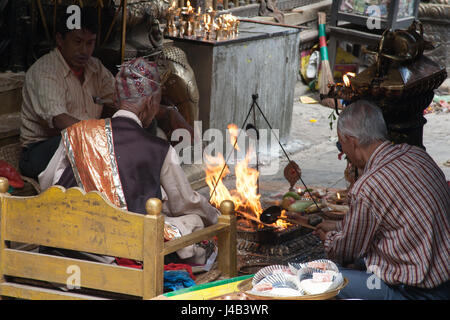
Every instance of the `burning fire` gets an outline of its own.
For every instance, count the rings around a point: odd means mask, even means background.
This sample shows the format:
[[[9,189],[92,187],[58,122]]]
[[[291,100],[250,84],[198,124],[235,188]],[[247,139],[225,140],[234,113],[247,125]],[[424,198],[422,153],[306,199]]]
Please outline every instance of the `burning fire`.
[[[288,227],[292,224],[282,219],[277,219],[277,221],[275,223],[276,226],[283,229]],[[287,218],[286,214],[286,210],[282,210],[280,217],[283,218]]]
[[[225,200],[230,200],[234,202],[236,210],[253,216],[256,220],[260,221],[260,216],[263,211],[260,200],[261,195],[258,192],[258,182],[259,173],[256,169],[249,167],[250,156],[252,151],[251,149],[247,151],[245,158],[237,163],[235,167],[236,185],[236,189],[229,191],[223,182],[223,178],[230,173],[229,167],[225,163],[223,155],[219,153],[217,157],[211,156],[205,154],[206,164],[206,176],[205,180],[210,190],[210,203],[219,208],[221,202]],[[231,143],[239,150],[237,145],[238,127],[234,124],[230,124],[228,127]],[[282,219],[278,219],[272,226],[280,228],[286,228],[291,224]],[[281,216],[286,218],[286,213],[283,209]]]
[[[250,149],[246,155],[245,159],[239,162],[238,163],[235,168],[236,182],[236,190],[239,197],[233,201],[237,208],[241,208],[247,212],[252,212],[259,219],[261,214],[263,210],[260,201],[261,194],[257,194],[257,181],[260,173],[256,170],[248,167],[250,153]]]
[[[225,166],[225,161],[221,153],[217,157],[209,156],[205,153],[206,163],[206,176],[205,180],[208,185],[210,189],[210,194],[211,198],[210,202],[217,207],[219,207],[221,202],[225,200],[234,200],[230,193],[226,187],[223,183],[223,178],[230,173],[228,166]],[[222,172],[222,175],[220,179],[219,178]]]
[[[343,76],[343,79],[345,86],[349,87],[350,85],[350,81],[349,77],[355,77],[356,75],[355,73],[349,72],[347,73]]]
[[[239,131],[237,130],[239,130],[236,124],[230,124],[227,126],[228,132],[229,130],[231,143],[233,145],[236,150],[240,151],[239,147],[237,143],[237,139]]]

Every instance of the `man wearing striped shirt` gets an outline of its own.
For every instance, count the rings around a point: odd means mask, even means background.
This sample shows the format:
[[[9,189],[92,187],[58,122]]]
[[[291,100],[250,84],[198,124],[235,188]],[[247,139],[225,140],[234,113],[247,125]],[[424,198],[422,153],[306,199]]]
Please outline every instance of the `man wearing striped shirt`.
[[[92,119],[100,119],[102,112],[103,106],[96,101],[95,97],[105,100],[113,100],[114,90],[114,77],[102,64],[99,59],[92,57],[96,42],[98,26],[95,10],[87,7],[81,10],[81,28],[71,30],[67,28],[66,21],[70,14],[62,15],[58,25],[56,36],[57,47],[34,63],[27,72],[23,89],[22,122],[20,133],[23,149],[19,165],[22,174],[36,179],[39,173],[44,170],[57,148],[61,139],[60,131],[81,120]]]
[[[341,268],[343,275],[349,279],[349,284],[339,294],[339,298],[384,299],[450,299],[450,256],[450,189],[442,171],[424,149],[406,144],[394,145],[388,141],[386,125],[380,109],[367,101],[361,100],[344,109],[339,118],[337,128],[339,141],[348,159],[363,173],[348,192],[349,210],[345,218],[337,224],[326,222],[319,225],[316,233],[324,242],[324,246],[328,257],[342,265],[353,264],[357,261],[363,261],[362,270]]]
[[[23,89],[23,105],[22,103],[20,137],[23,148],[19,164],[20,170],[23,175],[36,179],[40,173],[44,171],[58,148],[61,138],[60,131],[82,120],[98,119],[102,116],[103,104],[108,103],[112,104],[114,100],[114,77],[109,70],[104,67],[100,60],[92,56],[97,38],[98,26],[97,16],[95,8],[85,7],[81,10],[80,29],[69,30],[66,23],[71,14],[62,15],[58,24],[56,36],[57,47],[34,63],[27,72]],[[156,116],[158,120],[165,118],[172,130],[179,128],[187,129],[193,137],[193,130],[175,107],[162,106]],[[156,135],[156,122],[147,129]]]

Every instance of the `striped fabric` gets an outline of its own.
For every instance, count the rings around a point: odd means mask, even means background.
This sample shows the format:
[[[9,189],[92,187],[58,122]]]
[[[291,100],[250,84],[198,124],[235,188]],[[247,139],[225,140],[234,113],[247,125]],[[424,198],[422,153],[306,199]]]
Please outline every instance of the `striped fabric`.
[[[389,142],[385,142],[376,149],[366,165],[364,174],[358,179],[349,193],[349,211],[338,230],[327,233],[324,244],[328,257],[342,263],[349,263],[360,257],[364,257],[367,268],[388,284],[404,284],[424,288],[433,288],[449,280],[450,270],[449,252],[450,248],[450,190],[443,173],[434,161],[423,149],[405,144],[393,145]]]
[[[31,143],[41,141],[60,134],[53,126],[52,118],[60,114],[66,113],[80,120],[101,118],[102,106],[94,102],[94,97],[114,101],[114,77],[102,64],[98,59],[92,57],[88,62],[85,71],[85,80],[82,85],[65,61],[58,49],[54,49],[34,63],[27,72],[23,89],[23,94],[21,136],[22,145],[26,146]]]

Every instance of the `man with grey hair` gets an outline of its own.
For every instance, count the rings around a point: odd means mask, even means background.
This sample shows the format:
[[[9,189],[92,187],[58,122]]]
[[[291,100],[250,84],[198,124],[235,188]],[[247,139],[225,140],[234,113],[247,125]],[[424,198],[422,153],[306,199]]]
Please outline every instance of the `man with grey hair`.
[[[165,239],[170,240],[190,233],[216,223],[220,212],[208,202],[205,197],[193,190],[180,164],[180,160],[174,148],[166,141],[151,134],[146,130],[159,110],[161,95],[160,76],[156,64],[141,58],[136,58],[123,64],[115,79],[115,97],[120,108],[111,118],[83,120],[74,124],[63,130],[61,142],[49,165],[39,177],[43,189],[55,184],[68,188],[77,186],[86,191],[99,191],[117,206],[136,213],[145,214],[146,201],[150,198],[160,198],[163,203],[162,212],[165,216]],[[200,246],[192,245],[176,251],[175,261],[182,261],[205,264],[206,250]],[[136,263],[119,257],[108,257],[76,252],[76,256],[102,262],[130,265]],[[64,255],[74,256],[74,253],[63,252]]]
[[[315,232],[324,242],[324,246],[327,256],[343,266],[363,260],[363,270],[340,268],[344,276],[349,279],[349,283],[339,294],[339,298],[384,299],[450,299],[450,271],[448,267],[450,247],[450,189],[442,171],[423,148],[404,144],[393,145],[388,139],[387,130],[380,108],[367,101],[360,100],[345,108],[340,115],[337,127],[338,137],[343,151],[351,162],[362,174],[349,191],[348,196],[349,210],[344,219],[337,223],[325,222],[319,225]]]

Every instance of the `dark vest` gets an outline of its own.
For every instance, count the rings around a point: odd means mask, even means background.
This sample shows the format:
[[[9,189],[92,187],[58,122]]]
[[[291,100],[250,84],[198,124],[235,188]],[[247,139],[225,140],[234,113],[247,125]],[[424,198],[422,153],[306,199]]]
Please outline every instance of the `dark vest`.
[[[148,199],[154,197],[161,199],[160,178],[160,174],[162,166],[167,154],[169,146],[168,142],[151,134],[146,130],[140,127],[134,120],[124,117],[116,117],[111,119],[111,123],[113,134],[114,150],[119,171],[119,174],[127,205],[128,210],[133,212],[145,214],[145,204]],[[65,170],[57,184],[68,188],[77,186],[72,169],[69,165]]]

